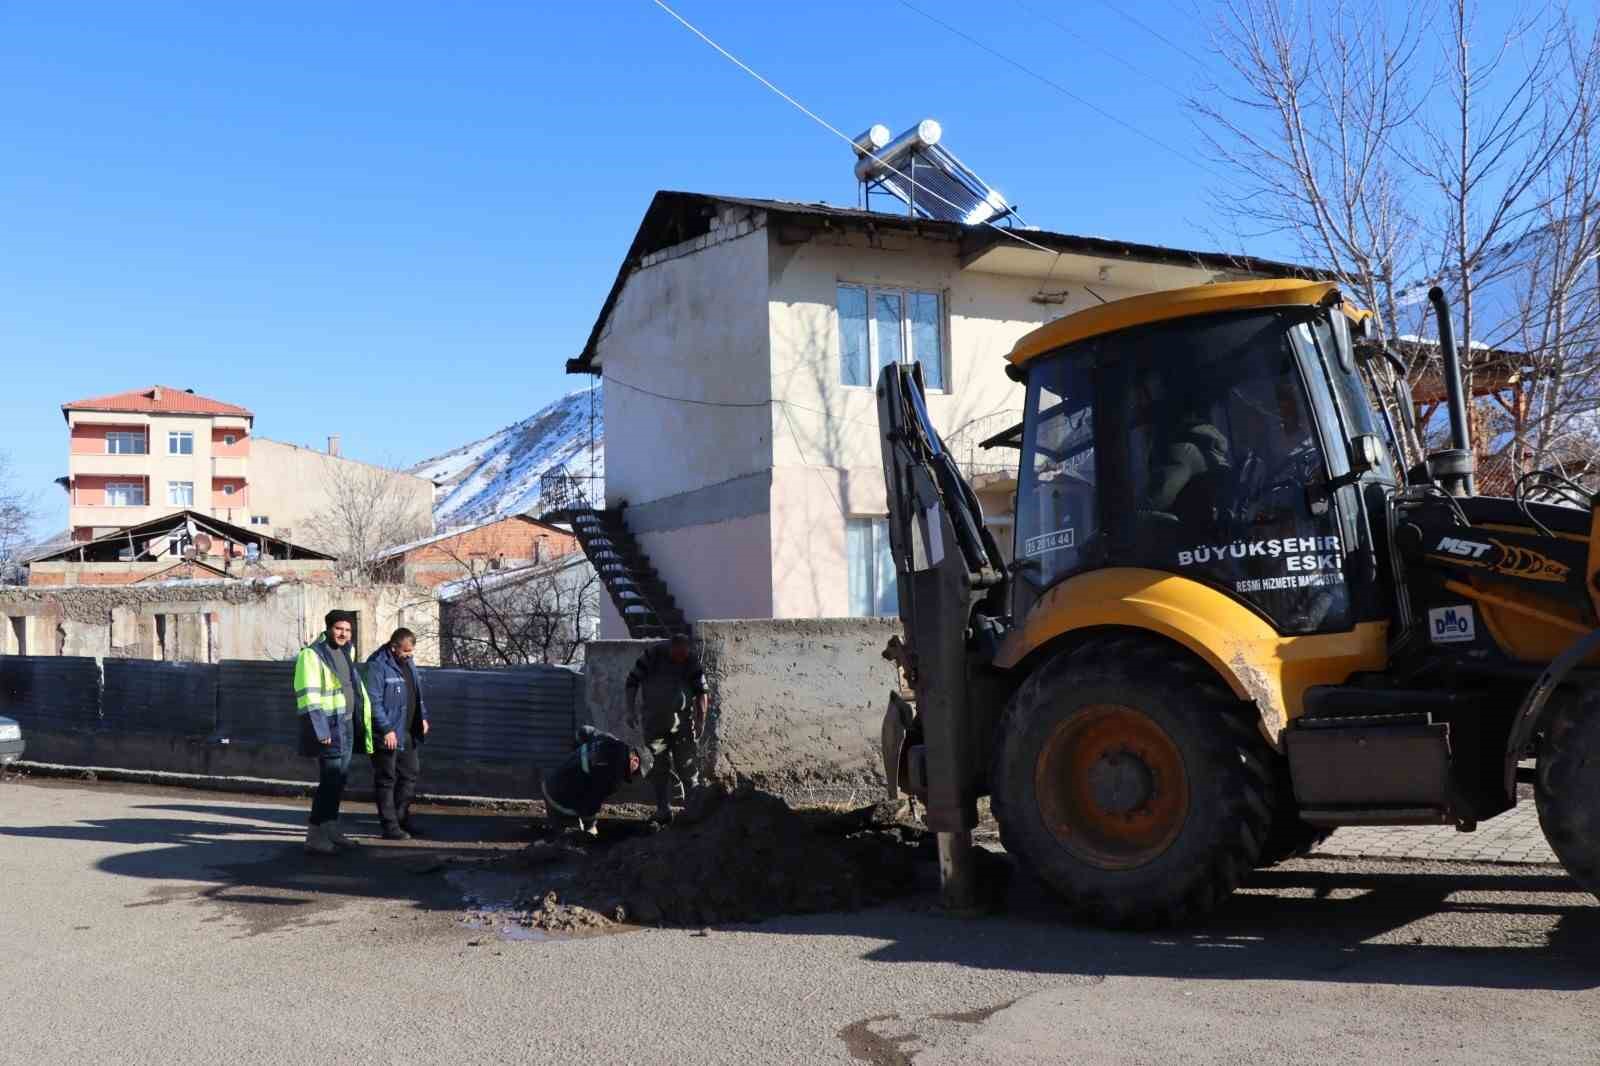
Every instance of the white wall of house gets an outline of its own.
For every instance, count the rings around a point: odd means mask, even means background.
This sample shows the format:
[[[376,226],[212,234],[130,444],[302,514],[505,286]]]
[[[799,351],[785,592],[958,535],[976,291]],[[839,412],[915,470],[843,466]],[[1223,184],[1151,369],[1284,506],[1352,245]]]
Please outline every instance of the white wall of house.
[[[771,616],[766,486],[772,451],[767,309],[767,232],[738,211],[709,235],[650,256],[628,276],[596,351],[602,369],[607,433],[606,496],[610,508],[626,502],[628,525],[689,618]],[[621,620],[609,606],[602,613],[602,635],[625,635]]]
[[[312,528],[313,520],[331,512],[336,477],[354,478],[362,493],[384,494],[383,506],[411,516],[411,522],[424,531],[433,529],[433,484],[424,478],[334,455],[315,449],[255,436],[252,441],[251,468],[252,481],[249,511],[232,518],[236,523],[313,548],[333,549],[337,545],[322,543]]]
[[[972,444],[1020,420],[1025,390],[1005,375],[1006,356],[1018,339],[1042,323],[1096,302],[1081,286],[1054,285],[1069,290],[1065,303],[1039,303],[1040,279],[964,271],[956,244],[897,234],[850,234],[793,246],[773,245],[770,316],[773,380],[774,465],[771,497],[773,616],[786,618],[843,616],[850,613],[847,521],[887,514],[874,389],[843,384],[838,290],[841,284],[941,294],[945,343],[945,389],[928,393],[929,414],[944,439]],[[1014,464],[1016,452],[980,453],[968,447],[959,451],[991,464]],[[1132,293],[1111,286],[1095,287],[1108,300]],[[1010,509],[1007,493],[991,501],[998,509]]]
[[[1015,451],[980,452],[973,445],[1019,421],[1025,394],[1005,373],[1006,357],[1017,340],[1040,324],[1099,302],[1210,278],[1198,269],[1115,263],[998,248],[965,265],[957,243],[909,234],[832,229],[806,238],[767,229],[762,211],[729,206],[707,236],[650,255],[627,279],[593,354],[605,380],[608,506],[628,502],[628,524],[689,619],[834,617],[851,614],[849,523],[887,514],[874,390],[843,382],[838,296],[840,284],[940,294],[946,387],[928,395],[930,415],[958,458],[1002,469],[1015,465]],[[1003,473],[981,497],[986,513],[1006,518],[1014,487]],[[602,615],[603,637],[624,636],[621,620],[608,604]],[[1041,290],[1066,294],[1063,302],[1040,302]]]

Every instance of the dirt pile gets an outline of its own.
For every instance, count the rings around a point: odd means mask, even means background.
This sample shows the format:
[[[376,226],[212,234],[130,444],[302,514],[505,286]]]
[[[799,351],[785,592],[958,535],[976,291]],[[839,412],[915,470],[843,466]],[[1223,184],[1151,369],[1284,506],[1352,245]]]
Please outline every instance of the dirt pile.
[[[919,866],[926,869],[933,856],[931,837],[920,828],[897,821],[898,811],[889,804],[843,814],[796,812],[779,797],[756,790],[713,787],[667,829],[610,843],[572,836],[531,846],[515,860],[527,870],[534,887],[517,918],[528,926],[552,932],[583,932],[615,923],[692,926],[761,920],[784,914],[849,910],[909,894],[917,887]]]

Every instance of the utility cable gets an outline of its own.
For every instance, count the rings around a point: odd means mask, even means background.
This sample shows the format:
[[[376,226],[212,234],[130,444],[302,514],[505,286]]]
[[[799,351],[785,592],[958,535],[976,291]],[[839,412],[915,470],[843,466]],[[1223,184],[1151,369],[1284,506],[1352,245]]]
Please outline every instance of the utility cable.
[[[887,162],[873,151],[862,149],[855,140],[779,87],[721,45],[662,0],[652,0],[653,3],[733,64],[825,129],[907,183],[914,189],[940,201],[959,212],[966,212],[965,208],[915,180]],[[1063,253],[1057,250],[1045,247],[989,220],[985,220],[982,224],[1019,243],[1059,259]]]
[[[924,10],[908,0],[897,0],[901,5],[954,35],[1047,86],[1105,119],[1193,166],[1219,178],[1224,176],[1201,161],[1193,153],[1181,151],[1096,104],[1053,79],[1039,72],[972,36],[956,26]]]
[[[1167,90],[1180,100],[1186,99],[1188,95],[1162,78],[1143,69],[1129,60],[1073,28],[1066,22],[1021,0],[1013,0],[1016,6],[1028,14],[1049,23],[1065,34],[1121,65],[1140,77]]]
[[[1108,0],[1098,0],[1101,5],[1187,57],[1194,62],[1204,68],[1210,67],[1206,61],[1175,41],[1138,18],[1125,9],[1125,3],[1113,3]]]

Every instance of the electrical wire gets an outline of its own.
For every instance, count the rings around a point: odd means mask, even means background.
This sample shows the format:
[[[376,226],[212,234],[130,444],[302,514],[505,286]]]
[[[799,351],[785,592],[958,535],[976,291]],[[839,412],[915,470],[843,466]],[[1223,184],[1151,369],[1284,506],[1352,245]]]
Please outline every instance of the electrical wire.
[[[1124,4],[1113,3],[1108,0],[1098,0],[1101,5],[1158,39],[1202,67],[1208,67],[1208,63],[1203,59],[1144,22],[1124,9]]]
[[[965,212],[965,208],[917,182],[908,175],[894,167],[874,152],[862,149],[855,140],[782,89],[724,47],[662,0],[651,0],[654,4],[733,64],[792,106],[834,135],[903,180],[914,189],[938,200],[958,211]],[[1063,253],[1058,250],[1047,248],[989,220],[985,220],[982,224],[1023,245],[1054,256],[1057,262]]]
[[[1193,153],[1185,152],[1174,147],[1096,104],[1056,81],[972,36],[956,26],[924,10],[908,0],[897,0],[901,5],[954,35],[1047,86],[1107,120],[1194,167],[1219,178],[1224,176],[1197,158]]]
[[[1186,99],[1188,95],[1162,78],[1143,69],[1129,60],[1074,29],[1065,22],[1020,0],[1013,0],[1016,6],[1028,14],[1051,24],[1063,33],[1116,62],[1142,78],[1165,89],[1181,100]]]

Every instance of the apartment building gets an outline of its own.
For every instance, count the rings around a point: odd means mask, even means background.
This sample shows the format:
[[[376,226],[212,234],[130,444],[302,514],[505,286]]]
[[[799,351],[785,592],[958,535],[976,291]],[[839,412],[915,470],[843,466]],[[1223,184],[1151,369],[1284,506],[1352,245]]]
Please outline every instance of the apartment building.
[[[433,482],[340,456],[338,435],[329,435],[327,451],[269,440],[254,434],[255,417],[249,409],[169,386],[154,386],[62,404],[69,431],[69,470],[60,482],[69,494],[69,524],[74,542],[83,543],[181,511],[191,511],[250,529],[253,533],[320,547],[311,520],[334,509],[333,500],[355,494],[381,500],[384,507],[412,517],[409,528],[432,529]]]
[[[242,524],[249,520],[250,481],[248,471],[254,415],[246,408],[205,397],[190,390],[158,386],[84,399],[61,405],[69,432],[69,464],[64,486],[69,494],[69,523],[74,541],[85,541],[180,510],[192,510]]]

